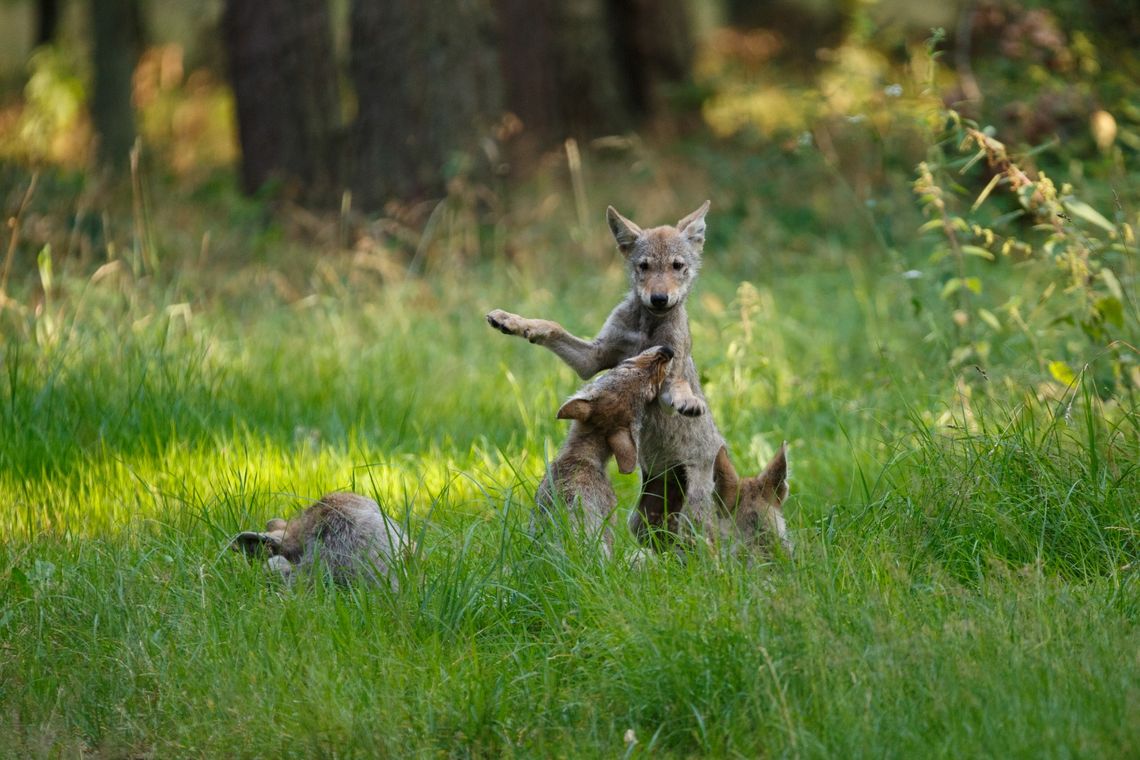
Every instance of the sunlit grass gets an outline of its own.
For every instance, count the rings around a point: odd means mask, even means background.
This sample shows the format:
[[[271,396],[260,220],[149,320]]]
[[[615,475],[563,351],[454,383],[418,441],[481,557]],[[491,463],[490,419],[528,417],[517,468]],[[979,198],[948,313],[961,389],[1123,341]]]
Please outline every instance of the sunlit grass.
[[[690,311],[696,359],[715,415],[742,473],[754,474],[783,439],[791,441],[792,495],[787,507],[795,558],[765,563],[719,554],[631,563],[632,539],[621,529],[614,561],[565,534],[550,547],[527,532],[534,488],[566,427],[553,413],[580,381],[549,352],[490,330],[482,315],[493,306],[558,320],[580,335],[593,334],[626,288],[616,253],[580,255],[551,221],[527,231],[539,241],[525,258],[475,265],[433,257],[422,276],[386,281],[348,255],[283,251],[280,270],[228,260],[205,272],[177,226],[166,231],[161,274],[119,258],[117,274],[61,266],[50,294],[52,329],[47,331],[33,276],[20,283],[4,315],[0,413],[0,729],[5,756],[105,755],[216,756],[743,756],[1120,755],[1136,744],[1137,553],[1140,546],[1138,414],[1128,398],[1102,398],[1093,367],[1069,390],[1036,371],[1015,339],[997,347],[986,370],[953,366],[935,328],[914,316],[913,288],[890,257],[837,253],[835,240],[807,240],[816,257],[756,251],[744,233],[712,244]],[[283,589],[226,547],[229,537],[341,487],[374,496],[418,541],[398,592],[307,584]],[[613,473],[623,510],[636,499],[637,478]]]

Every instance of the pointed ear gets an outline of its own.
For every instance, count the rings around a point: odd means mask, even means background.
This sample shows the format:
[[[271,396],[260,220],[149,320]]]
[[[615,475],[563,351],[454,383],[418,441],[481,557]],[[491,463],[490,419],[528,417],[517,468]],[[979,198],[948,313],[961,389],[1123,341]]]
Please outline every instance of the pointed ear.
[[[728,455],[726,447],[722,446],[717,455],[714,465],[714,478],[715,490],[723,505],[731,509],[735,508],[739,499],[739,477]]]
[[[563,404],[557,413],[557,418],[584,421],[588,420],[592,410],[590,402],[582,398],[572,398]]]
[[[639,226],[616,211],[612,206],[607,206],[607,222],[622,254],[627,254],[636,240],[643,232]]]
[[[777,453],[758,477],[764,491],[772,493],[778,505],[782,503],[787,496],[789,491],[787,480],[788,473],[787,454],[787,442],[785,441]]]
[[[264,533],[246,531],[239,534],[232,539],[230,546],[233,550],[242,552],[248,556],[260,556],[268,552],[271,547],[279,546],[280,541],[277,537]]]
[[[699,208],[678,222],[677,229],[695,246],[699,249],[703,247],[706,229],[705,218],[710,206],[710,201],[706,200]]]
[[[621,428],[609,435],[607,442],[613,451],[618,464],[619,471],[624,474],[631,474],[637,468],[637,448],[629,428]]]

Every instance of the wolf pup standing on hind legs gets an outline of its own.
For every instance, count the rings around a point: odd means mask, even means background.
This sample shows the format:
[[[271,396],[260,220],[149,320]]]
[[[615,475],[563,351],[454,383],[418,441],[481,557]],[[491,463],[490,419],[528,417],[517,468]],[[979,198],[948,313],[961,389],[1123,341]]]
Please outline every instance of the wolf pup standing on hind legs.
[[[620,472],[627,474],[637,468],[638,456],[636,443],[646,406],[656,399],[667,376],[674,351],[666,346],[656,346],[622,362],[603,376],[582,388],[558,410],[558,418],[573,420],[569,434],[558,455],[552,462],[536,493],[536,501],[540,510],[549,513],[558,502],[565,504],[576,527],[592,537],[602,530],[606,555],[612,553],[613,534],[609,524],[618,500],[605,469],[611,454],[615,456]]]
[[[709,201],[674,225],[643,229],[609,206],[606,219],[627,265],[631,282],[631,294],[611,312],[597,337],[590,341],[575,337],[554,321],[529,319],[497,309],[485,315],[490,325],[506,334],[519,336],[551,350],[585,379],[653,345],[669,345],[676,351],[671,370],[660,393],[660,403],[648,407],[638,444],[643,480],[643,497],[637,510],[631,515],[630,526],[639,539],[646,541],[654,530],[667,527],[673,532],[682,527],[678,516],[683,513],[692,526],[707,531],[715,526],[714,489],[714,462],[724,442],[707,408],[691,353],[691,339],[684,303],[700,269]],[[684,416],[670,413],[669,406]]]

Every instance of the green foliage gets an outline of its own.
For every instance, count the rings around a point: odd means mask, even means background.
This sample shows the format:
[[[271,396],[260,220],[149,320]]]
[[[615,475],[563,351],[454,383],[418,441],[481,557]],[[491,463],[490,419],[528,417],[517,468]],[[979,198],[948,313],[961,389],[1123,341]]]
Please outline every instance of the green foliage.
[[[1112,357],[1098,358],[1055,398],[1019,373],[1023,354],[994,352],[984,381],[965,381],[909,317],[914,285],[874,248],[874,230],[794,229],[804,204],[787,189],[813,177],[817,208],[852,214],[849,195],[811,161],[771,175],[780,186],[753,197],[748,171],[723,158],[709,167],[736,231],[711,243],[689,314],[706,393],[741,473],[754,474],[782,439],[791,440],[793,560],[767,563],[725,553],[634,562],[632,539],[620,529],[615,561],[555,526],[552,541],[536,542],[527,529],[535,484],[566,427],[552,413],[580,381],[547,352],[489,330],[481,315],[496,305],[557,319],[581,335],[596,329],[627,286],[601,220],[570,241],[580,210],[568,199],[552,214],[518,203],[505,244],[455,197],[420,238],[394,223],[350,252],[299,245],[278,230],[271,246],[254,209],[217,197],[176,204],[173,190],[157,186],[147,234],[161,254],[160,272],[133,258],[135,225],[114,223],[94,266],[28,234],[28,271],[17,270],[4,305],[0,368],[0,710],[0,731],[10,756],[70,754],[193,756],[768,756],[1119,754],[1140,739],[1129,712],[1140,694],[1119,653],[1136,651],[1140,433],[1134,404],[1093,379]],[[229,537],[336,487],[374,495],[419,541],[399,591],[307,585],[283,589],[226,547]],[[649,201],[621,183],[625,167],[594,162],[583,195],[592,209],[603,185],[639,219],[668,219],[673,201]],[[951,295],[977,299],[1004,285],[998,274],[967,272],[985,287]],[[614,476],[624,510],[636,498],[636,477]],[[212,234],[206,251],[185,209],[198,208]],[[472,251],[496,257],[494,265],[471,263]],[[51,215],[39,195],[27,213]],[[243,264],[231,252],[262,249]]]
[[[461,171],[431,213],[393,206],[384,219],[320,218],[240,198],[226,174],[186,188],[144,161],[131,196],[110,194],[87,178],[48,173],[13,216],[10,272],[0,314],[0,756],[808,756],[1123,756],[1140,742],[1134,657],[1140,613],[1140,425],[1131,337],[1137,334],[1134,181],[1125,151],[1080,162],[1080,145],[1011,151],[967,119],[948,119],[935,98],[946,69],[927,65],[936,50],[907,46],[908,76],[869,50],[873,25],[861,24],[863,38],[818,72],[844,97],[846,63],[865,65],[850,111],[810,98],[816,121],[786,122],[746,148],[692,142],[668,153],[633,138],[582,149],[569,165],[502,188],[475,187]],[[645,224],[665,223],[706,196],[714,199],[704,269],[689,308],[701,381],[741,474],[755,474],[783,439],[790,441],[794,558],[772,562],[718,552],[635,561],[632,540],[620,526],[615,560],[572,538],[562,520],[540,541],[527,528],[535,486],[566,429],[553,412],[580,381],[547,352],[489,330],[481,316],[493,306],[558,320],[581,336],[596,330],[627,285],[600,212],[608,202]],[[226,547],[229,537],[337,487],[368,493],[405,524],[419,547],[403,566],[401,591],[306,584],[284,589]],[[169,132],[181,95],[162,90],[144,133]],[[638,479],[613,473],[623,514],[636,499]],[[24,197],[27,175],[10,170],[3,196]],[[908,169],[925,153],[916,183]]]
[[[71,156],[82,147],[78,144],[83,140],[84,109],[86,104],[86,90],[77,71],[76,63],[72,56],[50,47],[36,49],[28,61],[29,75],[24,90],[24,106],[17,129],[10,133],[0,132],[0,155],[33,163],[55,162]]]
[[[1134,264],[1138,249],[1134,230],[1140,214],[1130,223],[1120,195],[1114,193],[1116,209],[1106,215],[1079,197],[1071,183],[1057,184],[1042,170],[1027,172],[991,134],[950,111],[946,128],[929,161],[920,164],[914,190],[930,219],[919,231],[937,234],[938,241],[926,262],[942,283],[938,296],[953,306],[951,327],[940,331],[951,342],[953,364],[988,361],[993,340],[1007,333],[1018,333],[1040,369],[1068,387],[1074,382],[1075,369],[1108,352],[1112,357],[1106,391],[1140,387],[1137,349],[1127,341],[1140,331]],[[1017,292],[1004,292],[998,261],[1018,269],[1023,285]],[[980,171],[984,187],[970,203],[971,193],[963,184],[971,171]],[[970,156],[962,160],[943,151],[950,146]],[[985,288],[994,279],[998,287]]]

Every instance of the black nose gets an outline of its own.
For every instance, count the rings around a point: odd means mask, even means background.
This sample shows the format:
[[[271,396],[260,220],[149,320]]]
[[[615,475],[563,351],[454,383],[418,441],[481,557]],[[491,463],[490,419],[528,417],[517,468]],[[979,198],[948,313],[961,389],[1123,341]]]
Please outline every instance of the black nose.
[[[658,353],[663,356],[667,360],[671,360],[674,356],[674,349],[669,346],[658,346]]]
[[[651,295],[650,300],[653,307],[664,307],[668,302],[668,296],[664,294],[658,294],[656,293]]]

